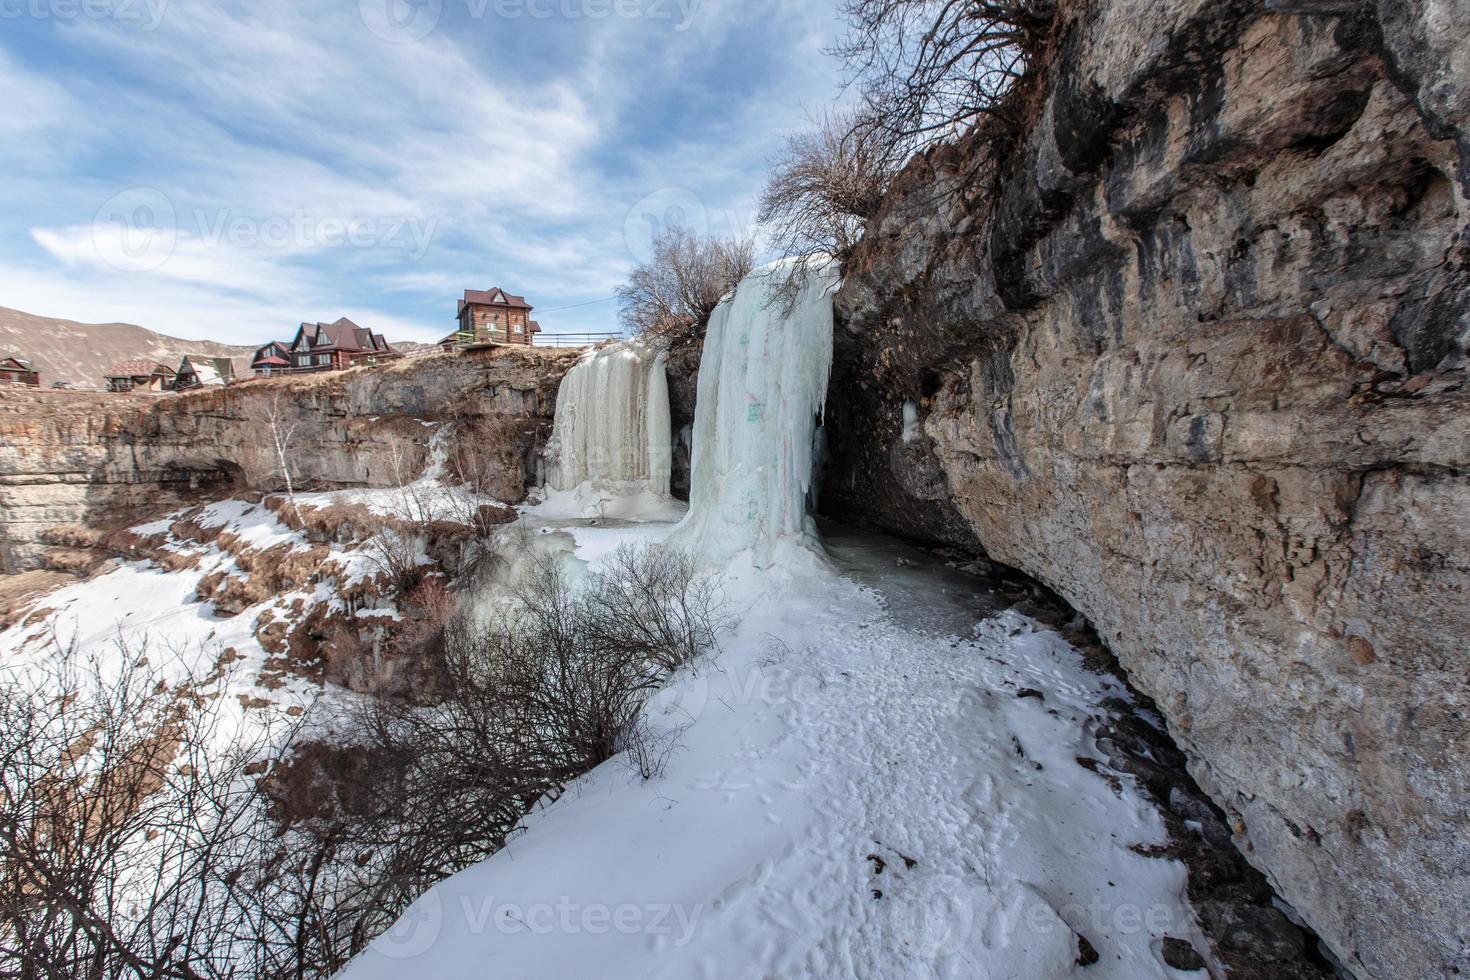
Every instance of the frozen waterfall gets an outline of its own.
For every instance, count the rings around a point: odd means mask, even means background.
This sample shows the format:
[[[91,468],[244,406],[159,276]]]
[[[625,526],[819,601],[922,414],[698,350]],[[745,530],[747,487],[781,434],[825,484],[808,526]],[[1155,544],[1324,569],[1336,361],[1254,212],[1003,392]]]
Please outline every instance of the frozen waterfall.
[[[553,435],[546,448],[548,500],[536,508],[544,516],[678,519],[684,508],[670,497],[673,446],[665,356],[638,341],[625,341],[594,350],[575,365],[563,381],[558,394]]]
[[[772,295],[792,268],[791,259],[751,274],[714,312],[708,329],[698,381],[690,514],[669,540],[709,561],[724,561],[749,548],[761,568],[775,563],[781,550],[816,536],[807,509],[812,486],[818,418],[824,407],[832,359],[833,295],[840,274],[835,261],[809,262],[802,290],[790,310]]]

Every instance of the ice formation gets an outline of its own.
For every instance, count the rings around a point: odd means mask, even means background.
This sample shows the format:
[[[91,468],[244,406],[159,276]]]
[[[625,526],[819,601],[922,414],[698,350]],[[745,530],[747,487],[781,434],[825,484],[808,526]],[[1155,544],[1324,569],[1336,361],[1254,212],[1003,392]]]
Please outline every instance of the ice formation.
[[[547,484],[554,491],[573,492],[587,484],[613,484],[615,489],[668,497],[672,467],[672,433],[665,357],[640,342],[626,341],[598,349],[580,361],[565,377],[558,395],[553,435],[547,449]]]
[[[791,259],[752,273],[714,312],[707,333],[698,382],[690,513],[670,540],[712,562],[722,562],[749,548],[762,568],[777,562],[780,550],[816,537],[807,508],[812,485],[818,419],[824,407],[832,360],[833,294],[840,274],[835,261],[807,261],[800,293],[790,308],[772,295],[793,268]]]

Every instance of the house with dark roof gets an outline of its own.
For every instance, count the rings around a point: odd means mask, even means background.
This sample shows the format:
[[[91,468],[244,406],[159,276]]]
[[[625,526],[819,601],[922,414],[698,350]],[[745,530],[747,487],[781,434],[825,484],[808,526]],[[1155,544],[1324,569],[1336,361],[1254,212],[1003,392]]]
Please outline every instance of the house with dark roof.
[[[267,377],[275,373],[280,373],[292,366],[291,355],[288,344],[278,341],[273,341],[257,349],[252,357],[251,368],[256,377]]]
[[[524,297],[511,294],[498,287],[487,290],[466,290],[458,305],[458,327],[455,333],[440,343],[447,347],[460,347],[496,344],[533,345],[535,335],[541,332],[541,327],[531,316],[533,308]]]
[[[195,388],[226,385],[234,380],[234,370],[232,361],[228,358],[219,357],[211,358],[192,356],[184,356],[176,375],[174,386],[175,390],[183,391]]]
[[[333,323],[302,324],[292,342],[286,346],[285,356],[289,363],[288,370],[337,370],[360,364],[372,364],[402,356],[383,337],[357,325],[345,317]],[[252,368],[258,372],[267,366],[282,370],[281,366],[268,363],[276,354],[267,353],[265,359],[252,363]],[[272,345],[266,345],[256,355],[269,351]]]
[[[159,392],[173,389],[177,372],[169,365],[145,359],[130,359],[114,365],[104,375],[108,392],[148,391]]]
[[[0,355],[0,384],[15,384],[38,387],[40,383],[39,373],[35,369],[32,361],[15,356]]]

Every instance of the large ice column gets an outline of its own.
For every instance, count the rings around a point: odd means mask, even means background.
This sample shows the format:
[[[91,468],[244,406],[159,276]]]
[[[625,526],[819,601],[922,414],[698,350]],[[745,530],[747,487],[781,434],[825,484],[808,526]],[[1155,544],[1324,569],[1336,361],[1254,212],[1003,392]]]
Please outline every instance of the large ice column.
[[[669,496],[672,465],[672,431],[665,357],[643,344],[629,340],[598,349],[576,364],[562,382],[558,396],[553,435],[547,447],[548,485],[555,491],[572,491],[586,484],[608,484],[661,497]]]
[[[807,261],[803,267],[804,284],[792,307],[772,295],[792,267],[790,259],[752,274],[714,311],[707,334],[698,381],[690,514],[669,540],[709,560],[724,561],[748,549],[762,568],[777,562],[782,549],[814,539],[815,531],[807,510],[815,460],[815,438],[831,371],[833,319],[832,295],[840,275],[835,261]]]

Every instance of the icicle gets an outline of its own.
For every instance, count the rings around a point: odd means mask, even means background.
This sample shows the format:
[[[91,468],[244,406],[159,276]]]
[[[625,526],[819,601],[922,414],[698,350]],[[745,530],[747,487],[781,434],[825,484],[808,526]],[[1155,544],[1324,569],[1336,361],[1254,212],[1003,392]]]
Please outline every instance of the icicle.
[[[546,451],[548,486],[555,491],[573,491],[586,484],[611,485],[629,492],[649,492],[659,497],[669,496],[672,465],[672,431],[665,358],[639,342],[623,342],[595,350],[573,367],[563,381],[558,396],[553,434]]]
[[[790,312],[772,294],[791,268],[789,260],[761,270],[746,279],[714,312],[706,338],[698,385],[690,514],[669,540],[711,561],[724,561],[750,548],[758,565],[768,568],[785,546],[808,543],[816,535],[807,507],[813,480],[816,427],[825,402],[832,357],[832,294],[839,278],[836,262],[820,261],[809,264],[803,288]]]

